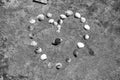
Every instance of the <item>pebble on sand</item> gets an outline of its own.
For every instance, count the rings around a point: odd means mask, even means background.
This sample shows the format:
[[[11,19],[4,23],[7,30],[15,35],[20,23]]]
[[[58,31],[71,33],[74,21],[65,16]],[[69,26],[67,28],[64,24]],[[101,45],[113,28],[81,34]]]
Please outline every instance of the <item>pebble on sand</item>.
[[[48,2],[48,0],[33,0],[33,2],[44,4],[47,4]]]
[[[42,54],[40,58],[42,60],[46,60],[47,59],[47,55],[46,54]]]

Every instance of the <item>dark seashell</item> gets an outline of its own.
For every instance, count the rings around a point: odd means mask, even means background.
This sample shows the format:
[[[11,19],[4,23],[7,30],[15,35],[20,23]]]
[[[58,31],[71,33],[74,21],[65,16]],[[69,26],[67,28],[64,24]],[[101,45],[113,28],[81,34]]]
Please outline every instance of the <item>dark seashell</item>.
[[[78,57],[79,53],[77,49],[76,48],[73,52],[73,55],[76,59]]]
[[[58,70],[62,68],[62,63],[56,63],[56,69]]]
[[[68,58],[68,56],[65,60],[65,62],[70,63],[71,62],[71,58]]]
[[[52,45],[56,46],[61,44],[62,40],[60,38],[56,38],[52,43]]]
[[[94,51],[90,48],[88,50],[89,55],[94,56],[95,55]]]

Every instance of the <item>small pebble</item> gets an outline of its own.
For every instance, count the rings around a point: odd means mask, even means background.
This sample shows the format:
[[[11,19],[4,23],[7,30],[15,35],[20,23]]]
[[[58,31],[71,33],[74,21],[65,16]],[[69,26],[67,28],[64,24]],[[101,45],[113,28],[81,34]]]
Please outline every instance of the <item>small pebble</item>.
[[[72,62],[71,61],[71,58],[67,58],[64,60],[68,63]]]
[[[54,64],[55,63],[49,62],[47,65],[47,66],[49,69],[53,68]]]
[[[39,14],[37,17],[37,18],[39,21],[43,21],[45,19],[45,15],[43,14]]]
[[[31,25],[30,25],[26,28],[28,28],[28,31],[30,31],[34,30],[35,27]]]
[[[91,37],[87,34],[85,36],[84,34],[84,39],[87,40]]]
[[[87,24],[85,24],[84,27],[85,30],[90,30],[90,26]]]
[[[60,18],[57,22],[59,23],[57,24],[61,24],[59,25],[63,24],[63,20],[61,19]]]
[[[62,68],[62,63],[56,63],[56,69],[58,69],[58,70]]]
[[[57,25],[57,29],[58,28],[56,32],[60,33],[61,27],[61,25]]]
[[[75,18],[79,18],[80,19],[81,18],[81,14],[78,12],[75,13]]]
[[[33,46],[37,46],[37,42],[36,41],[32,41],[30,45]]]
[[[47,13],[47,17],[50,18],[52,17],[52,13]]]
[[[46,60],[47,59],[47,55],[46,54],[42,54],[40,58],[42,59],[40,60]]]
[[[37,54],[42,52],[42,47],[41,49],[40,47],[36,49],[35,52],[36,54],[37,52]]]
[[[68,16],[68,17],[72,15],[73,15],[73,11],[72,10],[68,10],[66,11],[65,12],[66,16]]]
[[[63,14],[62,14],[61,13],[60,18],[63,20],[67,18],[67,16]]]
[[[84,48],[85,46],[86,45],[82,42],[78,42],[77,45],[78,48]]]
[[[32,24],[35,24],[36,22],[36,20],[32,18],[28,21]]]
[[[86,18],[85,17],[81,17],[81,22],[84,23],[86,22]]]
[[[73,55],[76,59],[77,58],[79,54],[78,49],[76,49],[73,51]]]
[[[28,38],[33,39],[35,35],[32,33],[31,33],[27,35],[30,37]]]
[[[54,22],[54,19],[49,19],[48,23],[49,22],[51,24],[55,23]]]
[[[55,20],[53,24],[55,25],[53,26],[55,26],[59,25],[58,24]]]
[[[33,2],[37,2],[43,4],[47,4],[48,2],[48,0],[33,0]]]

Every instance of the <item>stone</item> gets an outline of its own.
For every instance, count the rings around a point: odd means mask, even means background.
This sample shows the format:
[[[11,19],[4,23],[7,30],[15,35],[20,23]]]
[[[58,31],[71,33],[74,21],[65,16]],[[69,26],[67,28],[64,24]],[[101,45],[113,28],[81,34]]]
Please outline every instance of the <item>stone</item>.
[[[47,4],[48,2],[48,0],[33,0],[33,2],[35,2],[43,4]]]

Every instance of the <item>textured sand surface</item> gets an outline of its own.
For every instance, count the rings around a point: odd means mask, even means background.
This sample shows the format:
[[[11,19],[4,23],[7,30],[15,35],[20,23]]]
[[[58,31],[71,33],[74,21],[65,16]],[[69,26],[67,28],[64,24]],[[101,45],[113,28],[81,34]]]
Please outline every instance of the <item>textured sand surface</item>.
[[[120,44],[120,0],[0,0],[0,80],[120,80],[120,48],[119,50]],[[66,10],[70,10],[74,13],[71,15],[66,17]],[[46,58],[41,59],[41,54],[45,54],[47,56],[47,60]],[[54,22],[50,24],[48,19],[54,19],[56,23]],[[51,13],[52,14],[51,18],[46,17],[47,13]],[[86,40],[84,36],[87,34],[90,37]],[[60,24],[56,21],[60,20],[60,19],[64,22]],[[87,20],[82,22],[80,16]],[[62,41],[55,41],[56,38],[60,38]],[[44,16],[38,18],[36,17],[41,14]],[[62,27],[59,27],[60,31],[57,32],[59,24]],[[60,18],[61,14],[65,15],[63,18]],[[41,48],[41,52],[35,50]],[[74,15],[77,11],[78,15]],[[31,18],[34,20],[30,22]],[[86,24],[90,26],[85,27]],[[82,44],[78,44],[79,41]],[[56,65],[58,63],[61,65]]]

